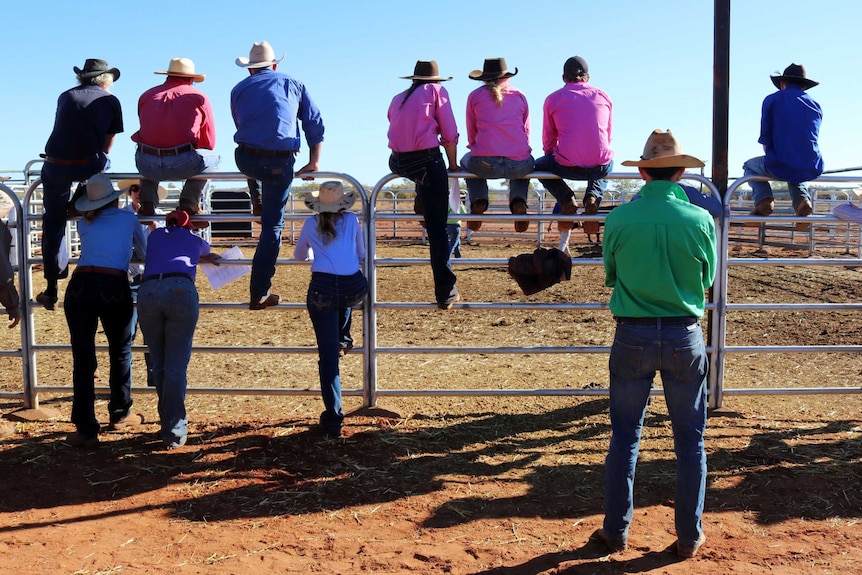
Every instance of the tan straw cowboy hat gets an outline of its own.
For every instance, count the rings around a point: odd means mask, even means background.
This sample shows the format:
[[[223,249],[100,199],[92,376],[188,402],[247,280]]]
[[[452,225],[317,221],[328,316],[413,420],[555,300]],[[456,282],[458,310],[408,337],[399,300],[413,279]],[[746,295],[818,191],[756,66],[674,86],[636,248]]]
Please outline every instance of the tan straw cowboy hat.
[[[664,131],[656,129],[649,136],[640,160],[626,160],[621,163],[625,166],[633,166],[651,168],[662,168],[666,167],[685,168],[704,167],[704,163],[695,157],[681,153],[682,149],[670,130]]]
[[[167,71],[155,71],[154,74],[158,74],[186,78],[192,78],[194,82],[203,82],[205,78],[205,74],[196,74],[194,62],[188,58],[173,58],[170,62]]]

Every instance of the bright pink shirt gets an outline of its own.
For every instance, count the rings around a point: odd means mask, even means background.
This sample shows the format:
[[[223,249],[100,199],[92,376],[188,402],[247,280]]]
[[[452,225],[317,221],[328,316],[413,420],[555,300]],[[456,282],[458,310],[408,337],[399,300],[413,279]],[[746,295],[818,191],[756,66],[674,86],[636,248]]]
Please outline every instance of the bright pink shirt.
[[[543,150],[546,155],[552,153],[559,164],[567,166],[592,167],[608,164],[613,157],[613,152],[610,148],[612,124],[612,103],[608,95],[601,90],[583,82],[571,82],[548,96],[544,102],[543,127]]]
[[[468,144],[473,156],[498,156],[516,160],[523,160],[529,158],[532,150],[529,144],[529,112],[527,100],[523,93],[505,83],[501,83],[503,97],[502,104],[498,105],[489,89],[484,85],[471,92],[468,97],[466,113]]]
[[[459,136],[448,94],[444,87],[437,83],[420,84],[409,97],[403,107],[400,107],[408,91],[400,93],[392,99],[388,112],[390,124],[388,133],[389,148],[397,152],[407,152],[435,148],[443,144],[457,143]]]
[[[163,84],[150,89],[143,93],[138,101],[138,112],[141,128],[130,138],[135,142],[158,148],[168,148],[190,143],[195,147],[212,150],[216,147],[214,117],[208,97],[184,79],[169,76]]]

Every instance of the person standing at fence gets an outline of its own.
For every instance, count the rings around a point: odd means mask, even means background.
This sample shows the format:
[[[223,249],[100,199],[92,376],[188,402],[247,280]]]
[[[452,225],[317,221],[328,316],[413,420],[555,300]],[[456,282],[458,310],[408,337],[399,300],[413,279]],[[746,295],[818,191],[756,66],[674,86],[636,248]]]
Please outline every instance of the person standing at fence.
[[[253,259],[250,283],[250,310],[261,310],[279,303],[280,297],[270,291],[275,265],[281,246],[281,234],[284,224],[284,211],[293,181],[295,158],[301,147],[300,124],[309,148],[309,162],[295,172],[297,176],[317,171],[324,137],[324,126],[320,112],[301,81],[277,70],[278,64],[285,58],[276,59],[271,45],[266,41],[252,45],[248,58],[238,57],[235,64],[249,70],[249,76],[235,86],[231,93],[231,111],[237,130],[234,137],[237,147],[235,153],[236,164],[243,175],[261,182],[261,233]]]
[[[72,182],[81,182],[109,167],[108,153],[112,146],[115,134],[123,132],[123,120],[120,102],[109,90],[112,84],[120,78],[120,70],[110,67],[107,61],[99,59],[87,59],[83,68],[73,67],[79,85],[64,92],[59,96],[53,130],[45,146],[44,161],[40,174],[43,192],[42,241],[43,272],[48,286],[34,298],[47,310],[53,310],[58,300],[58,280],[68,276],[68,267],[61,270],[58,257],[66,226]]]
[[[167,449],[175,449],[186,444],[188,419],[185,406],[187,383],[187,370],[191,355],[193,338],[199,315],[199,300],[195,282],[197,264],[201,260],[216,264],[219,256],[211,252],[209,243],[190,231],[195,228],[185,210],[177,210],[165,215],[166,227],[153,230],[148,239],[144,277],[138,290],[138,315],[140,324],[150,355],[154,383],[159,398],[160,436]]]
[[[544,156],[536,160],[535,170],[550,172],[562,178],[588,181],[583,202],[585,215],[597,214],[607,183],[607,176],[613,168],[613,152],[610,147],[612,132],[612,103],[610,97],[603,91],[589,84],[590,77],[588,65],[585,59],[575,55],[565,62],[563,72],[564,87],[550,94],[545,100],[543,110],[543,133],[542,137]],[[577,211],[573,190],[561,179],[546,179],[541,182],[560,204],[562,215],[574,215]],[[599,222],[588,221],[582,226],[586,234],[598,234]],[[561,231],[573,229],[573,221],[560,221],[558,227]]]
[[[705,540],[701,518],[704,504],[707,471],[704,438],[706,418],[708,359],[699,320],[705,312],[705,291],[712,285],[716,271],[716,237],[714,221],[705,209],[692,205],[677,183],[687,167],[703,167],[703,162],[684,153],[670,134],[656,130],[649,138],[640,160],[622,162],[627,166],[636,166],[645,182],[638,201],[617,206],[606,218],[603,251],[606,286],[613,288],[609,305],[617,324],[609,361],[611,439],[605,465],[605,514],[603,526],[591,536],[613,552],[626,549],[634,509],[633,486],[642,428],[655,375],[659,371],[673,432],[676,463],[675,525],[677,534],[676,553],[683,558],[693,557]],[[656,156],[655,152],[670,142],[674,153]]]
[[[0,303],[4,306],[7,315],[10,321],[9,328],[11,329],[15,327],[19,324],[21,316],[21,312],[19,295],[15,287],[14,280],[15,274],[10,259],[10,254],[12,243],[12,236],[5,222],[0,219]]]
[[[446,152],[448,171],[457,171],[457,144],[459,136],[448,92],[440,83],[453,79],[440,76],[436,61],[420,61],[415,64],[413,75],[401,77],[412,81],[410,88],[394,97],[388,109],[389,128],[388,133],[390,154],[389,165],[391,172],[415,182],[417,198],[417,211],[422,213],[428,238],[431,265],[434,281],[435,296],[438,308],[448,310],[460,299],[455,276],[450,266],[447,232],[449,186],[447,168],[440,150],[441,144]]]
[[[305,221],[295,247],[294,258],[300,260],[311,259],[311,279],[307,294],[307,308],[315,333],[318,347],[320,384],[325,410],[320,417],[320,423],[325,434],[334,437],[340,436],[344,417],[342,405],[339,359],[354,346],[350,334],[352,306],[361,303],[367,293],[368,283],[360,268],[365,256],[365,248],[362,231],[357,216],[349,211],[356,199],[356,191],[346,192],[339,181],[324,182],[318,191],[307,194],[304,201],[308,208],[318,213]]]
[[[83,214],[78,226],[81,244],[80,258],[66,290],[64,310],[70,334],[73,362],[73,394],[72,421],[77,430],[66,438],[67,443],[76,447],[98,447],[100,425],[95,414],[94,376],[97,366],[95,336],[100,322],[108,343],[110,400],[108,405],[110,430],[119,430],[143,423],[143,416],[131,412],[132,319],[133,307],[128,270],[134,248],[146,253],[146,238],[137,216],[118,207],[119,198],[126,190],[116,190],[107,175],[100,173],[86,180],[86,195],[75,201],[75,208]]]
[[[815,179],[823,173],[824,165],[818,144],[822,115],[821,106],[807,94],[807,90],[820,84],[807,78],[804,66],[795,63],[788,66],[783,73],[770,76],[772,82],[778,90],[765,98],[762,105],[761,126],[758,142],[763,145],[765,155],[750,159],[743,164],[744,177],[761,176],[786,181],[796,216],[809,216],[813,211],[813,204],[805,182]],[[748,182],[752,190],[755,207],[750,215],[769,216],[774,210],[774,200],[771,187],[768,181],[753,180]],[[807,224],[799,223],[796,228],[801,231],[808,228]]]
[[[217,143],[214,116],[208,97],[192,85],[204,81],[205,75],[196,73],[194,62],[188,58],[172,58],[166,71],[154,72],[166,76],[165,82],[144,92],[138,100],[139,130],[130,137],[137,145],[135,161],[142,177],[140,215],[154,215],[159,204],[158,187],[162,180],[185,180],[179,199],[179,208],[193,215],[201,213],[201,197],[208,180],[202,179],[186,179],[217,168],[221,157],[212,153],[203,153],[199,150],[212,151]],[[199,222],[198,227],[206,227],[208,222]]]
[[[504,58],[485,59],[482,70],[475,70],[468,75],[470,79],[482,81],[484,85],[470,93],[467,100],[466,119],[469,152],[461,159],[461,168],[481,177],[466,179],[471,214],[483,214],[489,207],[489,192],[487,178],[507,178],[509,182],[509,207],[512,214],[526,214],[529,185],[529,179],[523,178],[533,171],[534,163],[529,142],[529,106],[524,94],[509,84],[509,79],[518,73],[518,69],[510,73]],[[514,224],[516,232],[525,232],[529,226],[529,221],[518,221]],[[481,221],[467,221],[467,226],[475,231],[481,228]]]

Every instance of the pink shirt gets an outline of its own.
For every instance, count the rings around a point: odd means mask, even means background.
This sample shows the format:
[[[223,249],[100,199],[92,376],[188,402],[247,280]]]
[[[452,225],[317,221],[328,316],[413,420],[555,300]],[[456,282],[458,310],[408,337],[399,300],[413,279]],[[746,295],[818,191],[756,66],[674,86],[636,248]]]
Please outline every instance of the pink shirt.
[[[138,112],[141,128],[130,138],[135,142],[158,148],[168,148],[190,143],[195,147],[211,150],[215,148],[215,134],[214,117],[209,100],[205,94],[195,88],[184,79],[169,76],[163,84],[150,89],[143,93],[138,102]]]
[[[393,98],[388,111],[390,125],[388,133],[389,148],[397,152],[408,152],[427,149],[458,142],[459,136],[447,90],[437,83],[420,84],[409,97],[403,107],[399,107],[408,91],[402,92]]]
[[[523,160],[529,158],[532,150],[529,144],[529,112],[527,99],[520,91],[502,82],[503,96],[502,105],[498,106],[490,90],[484,85],[471,92],[468,97],[466,113],[468,146],[474,156],[498,156],[516,160]]]
[[[608,164],[613,157],[613,152],[610,148],[612,123],[612,103],[608,95],[601,90],[583,82],[571,82],[548,96],[544,102],[543,127],[543,150],[546,155],[553,153],[557,162],[564,166],[594,167]]]

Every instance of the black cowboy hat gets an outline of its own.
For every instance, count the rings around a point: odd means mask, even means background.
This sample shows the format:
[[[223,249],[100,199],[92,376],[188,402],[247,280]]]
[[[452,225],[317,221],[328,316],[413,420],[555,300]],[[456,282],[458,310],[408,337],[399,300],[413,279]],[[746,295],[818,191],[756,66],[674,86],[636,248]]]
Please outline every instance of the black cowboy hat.
[[[781,75],[771,75],[770,78],[777,89],[780,88],[780,82],[785,81],[797,84],[801,86],[805,90],[818,85],[819,83],[807,78],[805,69],[803,65],[793,63],[787,67]]]
[[[113,75],[114,81],[118,80],[120,76],[120,71],[116,68],[109,68],[109,65],[107,61],[100,59],[86,59],[83,69],[79,69],[77,66],[73,67],[73,71],[83,79],[90,79],[98,76],[104,73],[109,73]]]
[[[474,70],[469,75],[470,79],[482,81],[499,79],[512,77],[518,73],[518,68],[516,67],[514,72],[509,72],[504,58],[493,58],[484,60],[483,70]]]

